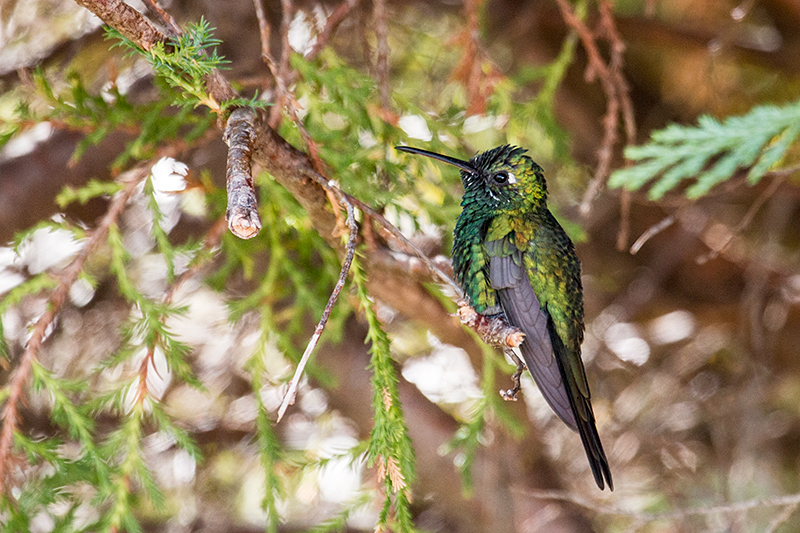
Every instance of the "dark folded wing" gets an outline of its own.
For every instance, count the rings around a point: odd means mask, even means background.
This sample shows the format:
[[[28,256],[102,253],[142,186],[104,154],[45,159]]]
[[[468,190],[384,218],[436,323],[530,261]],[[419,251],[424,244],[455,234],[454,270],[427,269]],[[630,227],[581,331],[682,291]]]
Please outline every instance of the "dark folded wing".
[[[552,318],[541,306],[524,268],[521,252],[515,251],[506,255],[492,256],[490,260],[490,280],[499,297],[499,301],[510,324],[522,330],[527,337],[520,347],[525,363],[547,402],[558,416],[571,428],[580,435],[596,483],[602,490],[606,482],[613,491],[613,484],[609,466],[599,436],[589,396],[582,393],[575,379],[558,359],[565,362],[570,357],[580,357],[580,354],[570,354],[557,334]]]
[[[548,315],[540,308],[540,303],[529,281],[523,265],[521,252],[515,251],[508,255],[491,257],[489,267],[489,276],[493,288],[498,292],[500,303],[510,324],[520,329],[527,337],[520,347],[521,354],[532,376],[547,402],[558,416],[573,430],[579,431],[560,369],[555,357],[548,329]]]

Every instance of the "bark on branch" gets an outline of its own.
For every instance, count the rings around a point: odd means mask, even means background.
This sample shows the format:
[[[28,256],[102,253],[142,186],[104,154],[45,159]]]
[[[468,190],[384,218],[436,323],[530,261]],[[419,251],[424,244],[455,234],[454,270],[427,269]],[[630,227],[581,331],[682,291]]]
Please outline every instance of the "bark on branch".
[[[257,200],[254,188],[251,165],[251,145],[255,135],[254,126],[255,114],[252,110],[245,108],[238,108],[231,113],[228,120],[225,135],[225,139],[229,147],[227,161],[227,187],[228,205],[226,213],[226,218],[230,230],[234,235],[247,240],[257,235],[261,228],[261,224],[257,208]]]

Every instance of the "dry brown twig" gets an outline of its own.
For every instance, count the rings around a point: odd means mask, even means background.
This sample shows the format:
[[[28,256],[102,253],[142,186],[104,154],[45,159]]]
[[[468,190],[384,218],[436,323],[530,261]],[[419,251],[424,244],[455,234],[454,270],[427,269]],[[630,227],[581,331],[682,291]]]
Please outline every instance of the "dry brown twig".
[[[716,258],[730,246],[735,236],[739,234],[748,227],[757,213],[767,200],[773,196],[784,182],[790,173],[783,172],[774,174],[774,178],[767,188],[760,194],[749,208],[742,220],[731,230],[721,246],[713,249],[696,259],[697,264],[703,264]]]
[[[347,224],[350,229],[346,246],[346,253],[336,285],[330,296],[322,315],[296,369],[287,391],[278,410],[277,421],[280,422],[288,407],[295,402],[297,389],[305,367],[325,327],[331,312],[337,300],[347,278],[355,253],[358,230],[352,206],[349,202],[345,204],[347,208]]]
[[[288,25],[291,21],[292,3],[287,0],[281,1],[284,13],[282,25],[283,51],[280,66],[276,64],[270,53],[268,40],[269,36],[268,26],[260,0],[254,0],[262,42],[262,57],[275,79],[279,94],[278,103],[283,102],[292,120],[297,127],[304,141],[313,167],[316,172],[314,178],[324,189],[337,217],[337,226],[340,232],[346,226],[349,230],[340,275],[312,336],[298,364],[278,411],[277,421],[281,420],[289,406],[294,403],[298,386],[307,363],[317,344],[346,280],[354,257],[358,232],[353,205],[342,191],[324,177],[325,169],[319,155],[318,147],[304,126],[298,115],[299,106],[287,80],[290,76],[289,65]],[[339,18],[327,24],[326,40],[331,36],[335,28],[352,7],[353,2],[348,1],[335,12]],[[346,219],[342,221],[340,214],[343,205],[347,213]],[[274,113],[270,119],[271,123],[278,123]],[[279,103],[276,107],[280,113]]]
[[[630,510],[598,503],[575,494],[561,491],[539,490],[525,489],[517,487],[512,487],[512,491],[534,498],[568,502],[599,514],[625,516],[644,523],[666,520],[674,520],[697,516],[707,516],[721,514],[739,514],[755,509],[774,507],[787,507],[794,510],[800,503],[800,493],[796,493],[768,498],[747,500],[714,506],[683,509],[668,512],[652,513]]]
[[[580,208],[582,216],[587,217],[590,213],[593,202],[604,185],[609,175],[615,146],[619,140],[618,136],[619,118],[623,120],[627,143],[635,141],[636,129],[632,103],[629,94],[629,87],[623,73],[625,45],[616,29],[610,0],[600,0],[599,5],[600,20],[596,31],[592,32],[584,22],[578,17],[573,8],[566,0],[557,0],[563,18],[566,24],[577,33],[587,54],[588,62],[584,77],[589,82],[599,79],[607,100],[607,107],[603,120],[604,134],[598,154],[598,163],[593,177],[584,195]],[[600,38],[604,38],[610,44],[610,58],[607,64],[604,60],[596,42]]]
[[[386,0],[373,0],[374,9],[373,13],[377,43],[376,73],[378,77],[382,106],[387,109],[391,108],[390,96],[391,92],[390,88],[388,60],[390,52],[388,41],[388,26],[387,19]]]
[[[465,50],[452,76],[464,83],[467,95],[467,115],[479,115],[485,113],[487,106],[487,100],[492,93],[494,87],[503,76],[502,71],[491,58],[484,48],[480,38],[479,21],[479,11],[485,0],[465,0],[464,5],[466,20],[466,28],[457,39],[457,43]],[[489,73],[484,73],[484,65],[489,65]]]
[[[275,104],[270,113],[270,126],[275,129],[280,125],[282,118],[282,110],[284,106],[295,104],[290,99],[287,103],[289,96],[289,87],[287,78],[289,71],[291,48],[289,40],[289,31],[294,13],[294,6],[292,0],[281,0],[282,15],[280,31],[281,41],[281,55],[277,63],[273,60],[268,63],[271,72],[276,81],[276,85],[278,89],[275,101]],[[262,52],[266,46],[262,43]]]
[[[344,0],[331,14],[328,18],[325,26],[321,32],[317,35],[317,39],[312,48],[308,53],[306,58],[315,58],[328,43],[340,25],[347,17],[350,13],[358,4],[359,0]]]
[[[773,177],[772,181],[758,196],[748,209],[744,216],[736,226],[728,231],[723,241],[715,246],[710,250],[696,259],[697,264],[702,264],[717,257],[726,252],[735,238],[751,224],[755,216],[768,199],[772,197],[791,174],[800,171],[800,165],[796,165],[771,171],[766,175]],[[646,242],[670,226],[678,220],[682,219],[686,210],[694,207],[694,204],[680,206],[676,212],[669,215],[643,232],[630,248],[628,252],[635,256]],[[698,232],[703,228],[697,228]]]
[[[120,176],[120,180],[124,185],[123,189],[115,196],[97,227],[91,233],[85,245],[64,271],[59,284],[48,299],[46,311],[39,318],[33,328],[31,336],[23,353],[17,362],[17,367],[11,375],[7,387],[9,392],[5,402],[2,419],[3,423],[0,433],[0,494],[7,493],[6,477],[14,434],[19,422],[19,407],[23,399],[25,386],[30,378],[33,364],[37,357],[50,327],[64,304],[71,288],[77,280],[89,256],[105,240],[111,226],[116,223],[128,200],[135,190],[138,183],[148,175],[151,165],[142,164]]]

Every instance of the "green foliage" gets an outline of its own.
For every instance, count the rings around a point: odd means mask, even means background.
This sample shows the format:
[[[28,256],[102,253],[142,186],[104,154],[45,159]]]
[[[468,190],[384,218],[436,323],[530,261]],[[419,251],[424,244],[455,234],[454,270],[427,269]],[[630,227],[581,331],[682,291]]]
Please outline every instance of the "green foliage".
[[[199,115],[188,108],[175,109],[166,97],[140,104],[133,104],[115,85],[94,94],[76,72],[68,73],[66,78],[67,86],[56,86],[41,69],[31,75],[37,91],[32,95],[25,95],[29,101],[21,101],[13,121],[8,123],[14,126],[5,135],[8,139],[24,131],[33,123],[49,121],[56,127],[86,133],[72,153],[71,164],[77,162],[90,147],[98,144],[114,131],[121,131],[133,137],[111,164],[112,172],[118,172],[133,160],[140,160],[152,157],[157,147],[167,141],[180,138],[189,143],[194,142],[214,124],[214,114]],[[83,196],[77,199],[65,191],[58,199],[59,205],[76,200],[83,202],[110,191],[101,192],[99,187],[84,189]],[[105,184],[110,189],[114,189],[114,184]]]
[[[367,318],[368,328],[367,341],[370,345],[373,396],[374,426],[369,439],[368,456],[370,465],[377,464],[386,493],[386,497],[377,526],[400,532],[410,532],[414,530],[410,507],[411,487],[415,477],[414,452],[405,422],[399,396],[397,376],[390,352],[390,340],[382,328],[366,290],[366,280],[358,260],[354,258],[352,270],[360,304]]]
[[[364,494],[354,501],[347,504],[341,512],[335,516],[325,521],[308,531],[308,533],[324,533],[346,531],[348,518],[361,508],[370,504],[371,500],[368,494]]]
[[[258,410],[256,421],[256,428],[259,456],[265,474],[264,485],[264,495],[262,501],[262,509],[266,515],[267,525],[267,531],[271,533],[277,532],[280,519],[278,508],[279,499],[285,495],[284,483],[278,473],[278,467],[283,458],[280,446],[269,416],[269,412],[263,402],[261,393],[264,383],[264,377],[267,373],[264,363],[264,347],[268,344],[265,342],[259,343],[260,349],[255,352],[248,362],[247,368],[250,373],[252,389],[257,402]]]
[[[556,92],[566,74],[568,67],[572,64],[578,39],[576,33],[571,33],[565,39],[560,52],[553,62],[542,66],[523,66],[513,79],[501,84],[492,96],[491,102],[496,113],[510,116],[505,132],[509,141],[526,147],[536,147],[539,151],[544,146],[551,146],[551,156],[565,162],[570,160],[569,137],[557,121],[554,111],[554,104]],[[587,12],[586,0],[580,0],[575,6],[577,16],[583,20]],[[524,89],[520,91],[519,87],[526,87],[538,82],[540,86],[531,98]]]
[[[63,209],[69,204],[77,201],[81,204],[85,204],[90,200],[99,197],[106,196],[110,196],[120,191],[122,187],[116,182],[102,182],[92,179],[87,184],[79,188],[77,188],[67,185],[56,197],[55,201],[58,206]]]
[[[229,62],[217,54],[216,48],[222,42],[212,37],[214,29],[202,18],[198,24],[189,24],[186,29],[180,36],[172,38],[168,43],[161,42],[157,43],[147,51],[142,50],[114,29],[107,30],[107,37],[118,39],[119,43],[143,55],[148,59],[156,74],[166,81],[171,87],[179,91],[174,103],[193,106],[204,105],[212,109],[218,109],[219,105],[211,98],[206,89],[204,78],[213,71],[225,67]]]
[[[800,134],[800,101],[786,106],[757,106],[745,115],[730,117],[721,122],[709,116],[702,116],[696,126],[671,125],[652,134],[651,142],[642,146],[628,146],[625,151],[626,157],[638,163],[634,165],[614,172],[609,181],[609,187],[623,187],[636,191],[655,179],[648,195],[655,201],[680,185],[682,179],[695,181],[684,191],[688,198],[696,199],[708,193],[714,186],[731,178],[740,170],[747,170],[747,183],[753,185],[780,162]]]
[[[441,169],[434,169],[437,180],[415,180],[416,172],[410,172],[400,164],[392,146],[403,143],[412,144],[419,141],[410,140],[404,131],[381,117],[382,106],[375,80],[349,65],[331,50],[325,50],[317,60],[309,61],[297,54],[292,55],[292,65],[300,74],[296,89],[297,96],[307,111],[303,118],[304,126],[313,140],[317,143],[321,157],[330,168],[342,188],[375,207],[389,206],[398,214],[417,224],[422,220],[428,219],[437,224],[451,223],[457,213],[460,183],[457,172],[442,174]],[[404,115],[415,115],[425,122],[435,139],[426,146],[445,149],[445,144],[437,140],[439,135],[457,137],[462,118],[456,123],[428,115],[410,101],[402,100]],[[302,147],[302,139],[295,125],[287,119],[279,132],[295,145]]]

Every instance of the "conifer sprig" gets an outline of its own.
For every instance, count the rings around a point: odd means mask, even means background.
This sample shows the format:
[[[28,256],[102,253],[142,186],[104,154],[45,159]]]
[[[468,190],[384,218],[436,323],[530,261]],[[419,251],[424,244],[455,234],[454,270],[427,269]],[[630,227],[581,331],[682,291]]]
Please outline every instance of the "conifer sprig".
[[[731,178],[740,170],[747,170],[747,184],[754,185],[769,171],[779,164],[800,134],[800,101],[783,106],[768,105],[755,107],[745,115],[729,117],[722,121],[709,116],[701,116],[696,126],[672,125],[653,133],[650,142],[641,146],[630,146],[625,149],[625,156],[637,163],[632,166],[613,172],[608,186],[637,190],[654,181],[647,195],[655,201],[680,185],[684,179],[694,182],[684,191],[688,198],[695,199],[707,194],[714,186]]]
[[[361,266],[356,255],[351,268],[356,286],[357,297],[366,316],[368,327],[367,341],[370,345],[371,360],[369,367],[372,373],[374,426],[370,436],[368,448],[368,460],[370,465],[377,465],[379,478],[387,495],[375,530],[385,529],[402,532],[413,532],[414,528],[410,507],[411,499],[411,488],[415,475],[415,455],[405,422],[399,395],[397,374],[390,353],[390,340],[382,327],[366,290],[366,280]]]

